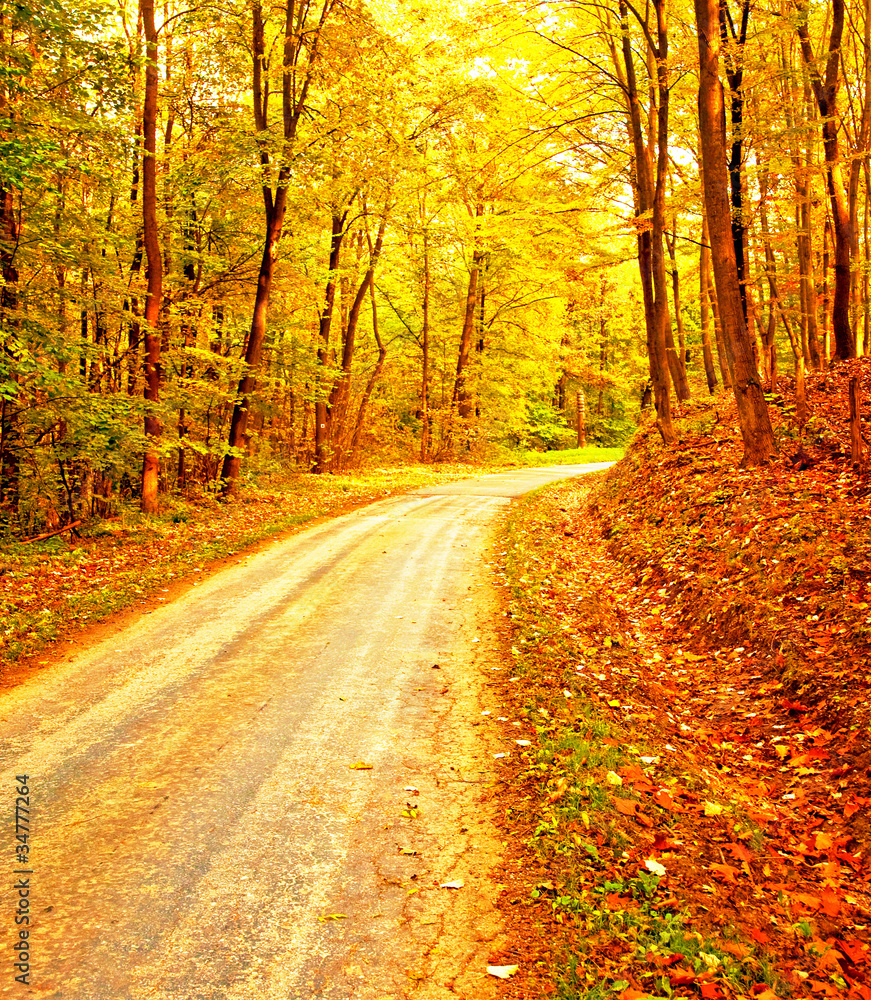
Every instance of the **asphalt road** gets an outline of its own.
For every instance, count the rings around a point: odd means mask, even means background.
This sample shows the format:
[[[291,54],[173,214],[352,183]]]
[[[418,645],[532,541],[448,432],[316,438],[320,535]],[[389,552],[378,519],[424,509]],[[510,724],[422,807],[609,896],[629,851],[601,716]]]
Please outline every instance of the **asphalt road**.
[[[493,526],[510,499],[543,483],[599,468],[574,466],[490,476],[377,503],[304,531],[220,571],[175,601],[94,646],[51,666],[0,696],[4,890],[0,899],[0,996],[112,1000],[310,1000],[437,1000],[493,997],[496,981],[486,973],[487,959],[501,939],[494,876],[501,849],[490,800],[504,748],[486,724],[488,672],[502,667],[492,622],[498,611],[486,563]],[[16,861],[14,819],[17,775],[28,775],[30,834],[26,864]],[[28,983],[16,982],[12,946],[28,930]],[[32,922],[15,926],[15,913],[26,913]]]

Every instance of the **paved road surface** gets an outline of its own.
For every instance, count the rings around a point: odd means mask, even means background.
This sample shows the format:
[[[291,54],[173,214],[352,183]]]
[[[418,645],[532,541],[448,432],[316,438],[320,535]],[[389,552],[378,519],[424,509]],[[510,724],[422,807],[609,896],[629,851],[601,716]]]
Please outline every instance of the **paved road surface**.
[[[0,697],[4,885],[0,906],[0,996],[84,1000],[370,1000],[484,998],[496,995],[485,965],[500,936],[493,872],[501,851],[489,799],[501,749],[482,720],[487,672],[501,667],[492,626],[495,604],[485,563],[491,529],[510,499],[538,485],[594,468],[574,466],[489,476],[380,502],[283,540],[223,571],[93,648],[53,665]],[[14,776],[28,774],[33,825],[28,875],[14,874]],[[11,960],[18,878],[29,879],[30,984],[17,983]]]

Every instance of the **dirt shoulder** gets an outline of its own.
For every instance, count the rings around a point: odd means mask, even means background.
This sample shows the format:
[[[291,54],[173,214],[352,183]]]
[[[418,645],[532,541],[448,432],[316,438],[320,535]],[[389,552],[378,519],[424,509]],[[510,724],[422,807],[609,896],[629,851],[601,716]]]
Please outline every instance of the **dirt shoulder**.
[[[530,742],[518,755],[502,814],[514,851],[525,859],[526,876],[510,885],[504,903],[513,909],[515,933],[504,957],[521,967],[505,992],[513,997],[696,996],[710,997],[841,996],[871,998],[871,846],[869,842],[868,619],[864,573],[869,509],[865,479],[845,462],[840,392],[854,368],[867,381],[868,366],[856,362],[811,380],[809,399],[816,423],[790,436],[791,397],[781,395],[781,458],[764,470],[739,470],[740,444],[716,405],[693,416],[679,448],[667,453],[648,435],[592,494],[589,483],[561,486],[523,504],[507,525],[503,552],[517,677],[501,689],[529,725]]]

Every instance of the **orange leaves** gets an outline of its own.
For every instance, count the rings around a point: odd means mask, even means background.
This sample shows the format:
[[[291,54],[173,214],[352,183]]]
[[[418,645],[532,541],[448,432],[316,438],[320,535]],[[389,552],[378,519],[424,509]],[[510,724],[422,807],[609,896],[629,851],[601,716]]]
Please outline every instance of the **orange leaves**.
[[[736,883],[736,876],[741,874],[741,870],[727,864],[712,864],[710,867],[715,876],[726,882]]]
[[[617,811],[626,816],[635,816],[637,808],[639,804],[637,800],[621,798],[615,798],[614,803]]]
[[[728,849],[733,856],[738,860],[744,862],[749,862],[754,859],[754,854],[745,845],[738,843],[733,843],[728,845]]]
[[[670,810],[670,811],[683,812],[683,808],[677,805],[669,792],[665,789],[659,789],[654,795],[654,801],[663,808]]]
[[[834,839],[831,834],[822,832],[817,832],[814,839],[814,846],[817,851],[825,851],[830,849],[834,843]]]

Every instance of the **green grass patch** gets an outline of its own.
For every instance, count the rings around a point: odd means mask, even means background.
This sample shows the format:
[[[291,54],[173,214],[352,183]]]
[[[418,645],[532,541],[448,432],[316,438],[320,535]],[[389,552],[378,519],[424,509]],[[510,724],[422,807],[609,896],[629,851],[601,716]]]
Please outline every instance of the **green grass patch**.
[[[625,447],[610,447],[588,446],[584,448],[557,450],[551,450],[542,452],[531,450],[516,453],[517,464],[528,466],[535,466],[561,464],[589,464],[619,461],[625,455]]]

